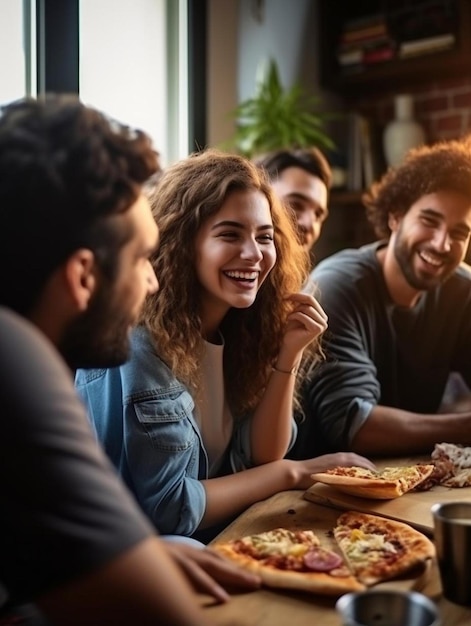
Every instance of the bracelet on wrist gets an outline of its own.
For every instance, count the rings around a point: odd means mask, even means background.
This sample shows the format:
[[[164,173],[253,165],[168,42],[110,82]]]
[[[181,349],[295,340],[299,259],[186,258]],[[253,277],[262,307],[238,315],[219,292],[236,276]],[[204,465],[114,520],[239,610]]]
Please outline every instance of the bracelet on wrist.
[[[296,376],[298,371],[298,366],[295,366],[289,370],[283,370],[275,366],[273,366],[272,369],[275,373],[276,372],[284,374]]]

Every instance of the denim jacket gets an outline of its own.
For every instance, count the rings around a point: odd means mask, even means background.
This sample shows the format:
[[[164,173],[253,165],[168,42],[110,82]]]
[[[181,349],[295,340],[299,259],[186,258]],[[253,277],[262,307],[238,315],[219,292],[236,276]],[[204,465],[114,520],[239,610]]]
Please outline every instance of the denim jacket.
[[[201,480],[208,478],[208,460],[194,412],[194,401],[187,387],[178,381],[155,351],[144,328],[136,328],[132,335],[130,359],[119,368],[86,370],[78,370],[76,377],[76,389],[85,402],[98,437],[112,461],[146,513],[161,533],[191,536],[198,528],[206,508],[206,495]],[[236,472],[251,466],[250,437],[250,418],[236,422],[228,452],[232,471]],[[296,434],[294,419],[292,442]]]

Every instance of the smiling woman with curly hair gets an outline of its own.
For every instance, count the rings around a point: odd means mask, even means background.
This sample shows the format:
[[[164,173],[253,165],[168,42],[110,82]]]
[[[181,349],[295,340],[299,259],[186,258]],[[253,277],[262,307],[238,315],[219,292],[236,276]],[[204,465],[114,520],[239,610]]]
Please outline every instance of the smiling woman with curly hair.
[[[294,304],[287,296],[300,290],[308,275],[309,260],[298,241],[291,214],[280,205],[264,176],[245,160],[233,155],[223,155],[211,151],[178,163],[167,172],[157,190],[152,201],[154,215],[160,229],[160,247],[152,262],[160,283],[160,291],[148,300],[144,310],[143,320],[153,335],[159,354],[178,378],[197,392],[200,384],[201,353],[204,348],[204,322],[200,311],[201,286],[195,261],[197,241],[195,235],[206,221],[216,215],[228,196],[238,193],[254,193],[264,197],[273,226],[262,248],[272,247],[276,262],[257,291],[253,291],[257,296],[249,307],[234,304],[221,319],[219,329],[224,338],[224,365],[227,396],[235,416],[254,408],[258,403],[279,353],[288,315]],[[238,266],[239,262],[229,261]]]
[[[327,326],[325,314],[313,296],[300,291],[308,275],[309,260],[297,237],[294,220],[273,193],[266,177],[253,163],[240,156],[209,150],[176,163],[165,171],[150,198],[160,233],[160,245],[151,260],[161,288],[148,299],[140,324],[133,337],[131,360],[119,369],[78,373],[79,390],[87,401],[99,438],[143,507],[161,532],[210,538],[201,530],[214,528],[253,503],[284,489],[309,487],[313,470],[339,464],[370,464],[356,455],[338,455],[301,462],[284,459],[297,431],[293,416],[298,370],[304,359],[311,363],[320,352],[319,337]]]

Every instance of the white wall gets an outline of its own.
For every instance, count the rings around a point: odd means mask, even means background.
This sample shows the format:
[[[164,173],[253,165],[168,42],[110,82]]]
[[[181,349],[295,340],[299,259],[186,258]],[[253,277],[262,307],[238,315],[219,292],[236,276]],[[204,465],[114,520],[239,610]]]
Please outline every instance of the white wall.
[[[26,65],[25,50],[23,46],[23,0],[0,0],[0,104],[4,104],[23,97],[26,92]]]
[[[255,90],[257,74],[272,57],[276,61],[282,83],[286,89],[299,82],[307,92],[321,97],[319,108],[325,110],[338,110],[340,103],[333,95],[323,91],[319,86],[318,45],[321,27],[318,21],[318,0],[208,0],[209,11],[208,22],[208,118],[207,123],[209,144],[214,145],[229,138],[234,130],[234,122],[227,116],[237,103],[252,96]]]
[[[277,62],[282,84],[286,87],[290,87],[296,82],[302,82],[307,90],[316,91],[318,81],[316,56],[317,40],[317,0],[240,0],[238,63],[239,67],[238,80],[238,97],[243,100],[253,95],[258,71],[272,58]]]
[[[187,49],[186,35],[187,27],[186,0],[80,0],[80,95],[84,101],[104,111],[111,116],[131,126],[142,128],[152,137],[156,149],[160,152],[163,166],[188,154]]]

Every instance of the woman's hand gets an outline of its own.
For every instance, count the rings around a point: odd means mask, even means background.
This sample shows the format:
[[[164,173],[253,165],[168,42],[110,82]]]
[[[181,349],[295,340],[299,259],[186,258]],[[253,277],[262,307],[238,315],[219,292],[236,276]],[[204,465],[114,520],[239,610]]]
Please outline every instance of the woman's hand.
[[[165,541],[165,545],[168,551],[189,579],[195,590],[212,596],[220,603],[226,602],[230,597],[224,587],[251,589],[258,589],[262,583],[259,577],[239,567],[208,548],[199,549],[182,543],[171,541]]]
[[[298,488],[309,488],[313,483],[312,479],[310,478],[311,474],[319,473],[337,467],[348,467],[355,466],[373,470],[377,468],[368,458],[349,452],[341,452],[339,453],[327,454],[311,459],[300,461],[295,461],[298,466],[299,473],[298,478]]]
[[[327,316],[318,301],[311,295],[304,293],[297,293],[292,295],[288,298],[293,305],[293,311],[288,315],[286,328],[283,341],[283,346],[280,352],[280,359],[284,356],[285,359],[291,356],[302,354],[303,349],[322,334],[327,328]],[[282,351],[287,354],[282,355]]]

